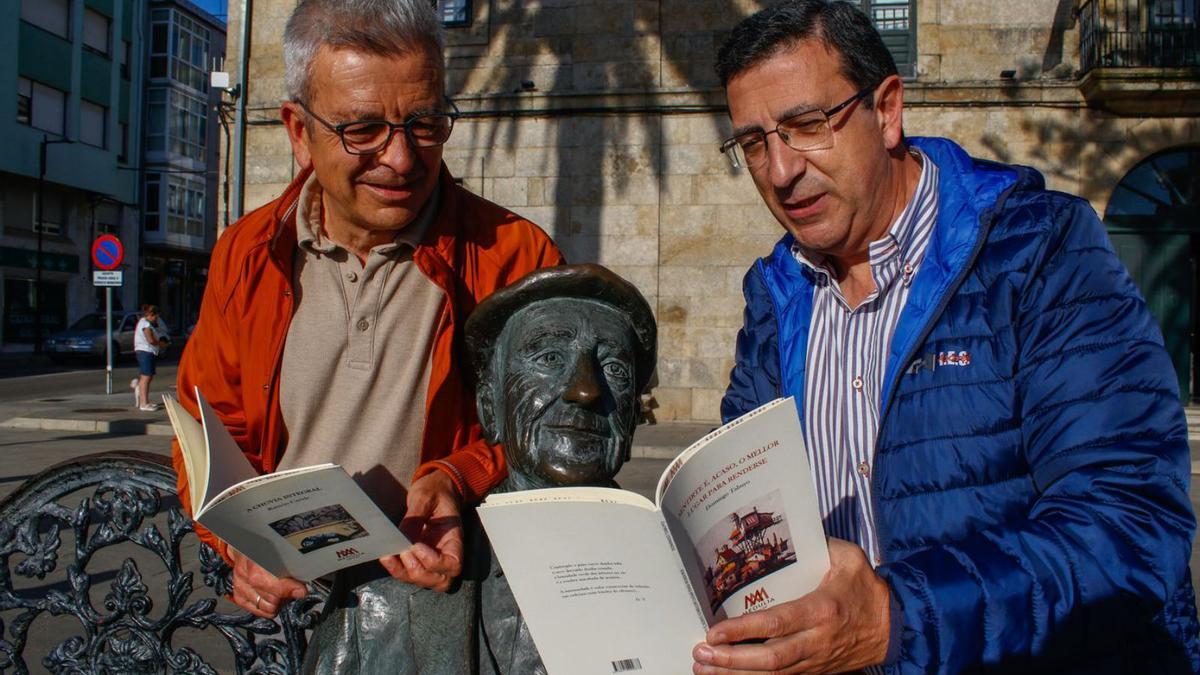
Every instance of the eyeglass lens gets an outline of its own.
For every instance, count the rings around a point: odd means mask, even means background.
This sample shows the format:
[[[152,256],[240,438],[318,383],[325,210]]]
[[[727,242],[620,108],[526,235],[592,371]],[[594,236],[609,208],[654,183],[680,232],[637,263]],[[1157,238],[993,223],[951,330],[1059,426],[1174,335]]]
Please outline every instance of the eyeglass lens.
[[[794,150],[802,151],[824,149],[831,147],[833,136],[828,117],[822,111],[811,111],[781,121],[776,128],[777,134],[784,143]],[[726,153],[735,167],[757,167],[765,161],[767,152],[767,133],[760,131],[756,131],[736,137],[726,148]]]
[[[391,124],[381,121],[367,121],[348,124],[341,128],[341,134],[347,150],[355,153],[366,154],[377,152],[385,146],[393,133],[407,128],[409,140],[417,147],[430,147],[443,144],[448,140],[453,124],[452,116],[442,113],[435,113],[414,118],[403,124]]]

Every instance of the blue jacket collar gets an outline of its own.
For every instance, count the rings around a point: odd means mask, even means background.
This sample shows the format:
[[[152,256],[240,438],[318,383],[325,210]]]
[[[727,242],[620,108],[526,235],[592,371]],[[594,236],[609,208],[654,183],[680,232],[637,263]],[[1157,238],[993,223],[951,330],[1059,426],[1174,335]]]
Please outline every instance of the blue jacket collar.
[[[986,235],[993,211],[1006,191],[1016,186],[1025,189],[1042,189],[1045,183],[1035,170],[971,158],[960,146],[946,139],[912,137],[907,140],[927,155],[939,167],[938,218],[922,264],[914,280],[907,304],[901,315],[889,353],[888,367],[885,373],[882,407],[885,414],[900,373],[913,357],[913,352],[941,313],[947,299],[963,278]],[[760,266],[774,302],[779,323],[781,373],[786,391],[803,394],[805,363],[813,284],[812,274],[792,257],[793,236],[786,234]]]

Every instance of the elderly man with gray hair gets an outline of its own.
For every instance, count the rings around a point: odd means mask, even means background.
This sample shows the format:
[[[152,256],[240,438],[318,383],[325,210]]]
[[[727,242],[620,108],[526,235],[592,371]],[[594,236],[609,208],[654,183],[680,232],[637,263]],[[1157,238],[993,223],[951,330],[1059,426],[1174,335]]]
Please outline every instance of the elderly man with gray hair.
[[[429,0],[302,0],[288,22],[283,43],[289,99],[280,111],[300,173],[279,198],[249,214],[227,230],[213,250],[199,321],[178,368],[178,391],[184,405],[196,416],[195,386],[203,392],[252,464],[262,473],[326,462],[339,462],[414,541],[412,549],[365,565],[375,571],[435,592],[449,589],[462,569],[463,543],[460,512],[504,478],[502,451],[484,440],[476,415],[468,365],[458,352],[463,323],[478,301],[535,269],[560,264],[563,257],[540,228],[458,186],[440,159],[458,113],[444,92],[441,26]],[[301,582],[271,575],[197,525],[198,534],[234,567],[232,600],[257,616],[273,617],[284,603],[307,592]],[[187,506],[187,477],[177,445],[174,453],[181,498]]]

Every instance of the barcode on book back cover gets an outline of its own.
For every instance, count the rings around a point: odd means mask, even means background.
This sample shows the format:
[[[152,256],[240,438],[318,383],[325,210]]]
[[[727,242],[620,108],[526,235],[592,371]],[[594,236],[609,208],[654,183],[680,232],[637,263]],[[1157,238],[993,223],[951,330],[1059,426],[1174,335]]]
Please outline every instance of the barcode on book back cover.
[[[640,659],[635,658],[631,659],[627,659],[614,661],[612,663],[614,673],[621,673],[633,671],[638,671],[642,670],[642,664],[640,663]]]

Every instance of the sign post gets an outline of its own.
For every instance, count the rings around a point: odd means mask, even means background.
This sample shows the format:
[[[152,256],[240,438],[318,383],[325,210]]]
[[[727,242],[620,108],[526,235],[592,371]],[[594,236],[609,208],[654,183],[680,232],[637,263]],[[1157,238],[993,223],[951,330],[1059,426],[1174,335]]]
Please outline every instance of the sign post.
[[[93,273],[93,285],[99,287],[105,287],[106,345],[106,394],[112,395],[113,354],[112,349],[113,338],[112,323],[112,287],[121,287],[123,280],[123,271],[118,271],[123,259],[123,247],[118,238],[110,234],[103,234],[94,241],[91,250],[91,256],[96,269]]]

